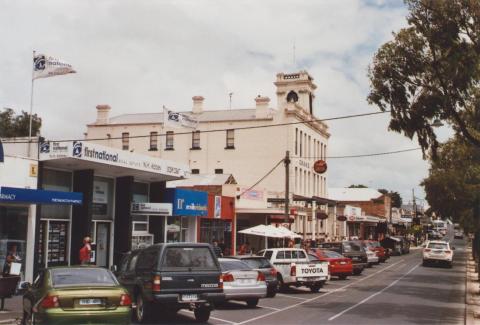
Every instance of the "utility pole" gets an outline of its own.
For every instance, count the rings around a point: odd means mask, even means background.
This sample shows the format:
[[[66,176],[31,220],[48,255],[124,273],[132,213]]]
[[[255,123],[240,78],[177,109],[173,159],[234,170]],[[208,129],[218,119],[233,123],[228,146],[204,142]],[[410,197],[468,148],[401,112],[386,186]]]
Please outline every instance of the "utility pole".
[[[289,175],[290,157],[289,151],[287,149],[286,154],[284,159],[285,171],[285,223],[288,223],[289,227],[287,228],[291,229],[290,224],[289,216],[290,212],[289,211]]]
[[[413,221],[414,219],[416,223],[417,213],[417,211],[415,198],[414,189],[412,189],[412,193],[413,201],[412,199],[413,207],[414,218]]]

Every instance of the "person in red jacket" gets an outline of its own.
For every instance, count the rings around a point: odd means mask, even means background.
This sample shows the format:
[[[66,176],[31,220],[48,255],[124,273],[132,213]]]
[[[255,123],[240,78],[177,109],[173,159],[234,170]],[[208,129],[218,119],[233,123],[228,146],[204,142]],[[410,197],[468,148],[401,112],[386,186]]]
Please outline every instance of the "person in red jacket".
[[[91,253],[91,246],[90,244],[91,240],[88,236],[83,239],[84,246],[80,249],[79,256],[81,266],[82,265],[87,265],[90,263]]]

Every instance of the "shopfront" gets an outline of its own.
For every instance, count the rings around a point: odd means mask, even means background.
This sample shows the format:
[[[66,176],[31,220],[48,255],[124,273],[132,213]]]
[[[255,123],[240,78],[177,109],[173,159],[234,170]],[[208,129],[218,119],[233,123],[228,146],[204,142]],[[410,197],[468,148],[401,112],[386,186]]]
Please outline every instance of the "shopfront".
[[[235,238],[234,220],[235,212],[235,198],[210,194],[208,196],[208,217],[201,217],[198,227],[198,242],[212,243],[215,240],[219,241],[220,245],[224,247],[224,255],[234,255],[234,250],[233,250]]]
[[[197,242],[197,224],[199,217],[204,217],[208,216],[208,193],[206,192],[193,190],[174,188],[165,189],[165,194],[163,197],[163,203],[172,203],[172,215],[167,217],[166,230],[166,242]]]

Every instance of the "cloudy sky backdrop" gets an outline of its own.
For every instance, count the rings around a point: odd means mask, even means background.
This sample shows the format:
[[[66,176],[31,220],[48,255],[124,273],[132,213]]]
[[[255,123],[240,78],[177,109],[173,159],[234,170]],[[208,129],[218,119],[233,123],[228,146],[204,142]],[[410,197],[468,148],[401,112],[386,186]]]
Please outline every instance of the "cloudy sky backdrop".
[[[314,114],[320,118],[377,111],[366,102],[369,86],[366,74],[376,48],[392,38],[392,32],[406,25],[405,16],[407,12],[402,0],[309,0],[271,0],[214,1],[204,0],[157,1],[145,0],[44,0],[40,1],[0,0],[0,107],[10,107],[18,111],[29,110],[32,50],[58,57],[73,65],[77,74],[37,80],[35,84],[34,109],[43,119],[42,135],[52,139],[83,137],[86,124],[95,120],[97,103],[112,105],[112,115],[136,112],[160,112],[163,105],[176,110],[190,110],[192,95],[204,95],[206,109],[228,109],[228,92],[233,92],[233,108],[254,107],[254,97],[259,94],[269,96],[276,103],[273,81],[277,72],[293,72],[304,68],[313,76],[318,87]],[[415,188],[419,196],[424,197],[418,182],[427,175],[428,165],[422,160],[420,151],[395,155],[329,161],[329,187],[347,186],[353,183],[399,191],[407,203],[411,198],[411,189]],[[389,116],[380,116],[359,118],[330,122],[329,156],[371,153],[413,148],[418,144],[396,133],[387,132]],[[293,62],[293,43],[296,48],[296,63]]]

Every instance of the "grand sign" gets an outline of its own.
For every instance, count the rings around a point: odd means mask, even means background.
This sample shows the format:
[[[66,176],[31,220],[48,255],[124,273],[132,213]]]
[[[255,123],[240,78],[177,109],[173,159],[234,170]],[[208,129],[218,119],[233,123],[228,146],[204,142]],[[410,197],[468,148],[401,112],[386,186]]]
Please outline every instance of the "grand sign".
[[[187,177],[189,173],[189,169],[187,165],[181,164],[174,162],[144,155],[141,155],[109,147],[104,146],[86,141],[74,141],[72,142],[44,142],[40,144],[40,161],[64,158],[72,158],[105,164],[115,166],[128,168],[177,177]]]

